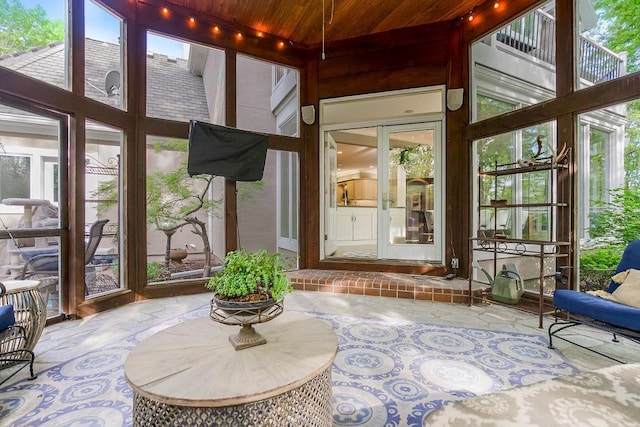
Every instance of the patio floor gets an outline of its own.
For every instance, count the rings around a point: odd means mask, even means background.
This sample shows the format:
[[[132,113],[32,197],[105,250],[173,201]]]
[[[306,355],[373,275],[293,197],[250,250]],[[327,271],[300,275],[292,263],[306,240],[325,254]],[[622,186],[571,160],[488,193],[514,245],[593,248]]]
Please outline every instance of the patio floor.
[[[390,322],[417,322],[438,325],[468,327],[485,330],[537,335],[546,338],[546,329],[552,321],[552,317],[545,317],[545,329],[538,328],[538,319],[535,315],[500,305],[477,304],[470,307],[465,304],[436,302],[418,299],[378,297],[345,293],[315,292],[297,290],[286,297],[286,309],[384,320]],[[36,360],[35,370],[46,380],[49,374],[42,372],[55,367],[88,352],[96,352],[136,334],[147,336],[175,321],[176,316],[184,314],[208,304],[211,295],[207,293],[141,301],[106,311],[84,319],[64,322],[47,327],[35,350]],[[611,343],[611,335],[586,327],[579,327],[565,334],[575,340],[626,361],[639,362],[638,346],[623,339],[620,343]],[[614,365],[613,361],[557,339],[554,344],[563,357],[579,370],[589,370]],[[1,387],[6,390],[27,376],[24,370]],[[54,403],[46,409],[46,413],[65,410]],[[465,280],[461,280],[446,288],[453,290]],[[0,415],[3,407],[3,393],[0,391]],[[0,380],[8,373],[0,371]],[[371,275],[363,274],[369,280],[374,280]],[[25,384],[37,384],[37,380]],[[313,275],[308,270],[304,275]]]

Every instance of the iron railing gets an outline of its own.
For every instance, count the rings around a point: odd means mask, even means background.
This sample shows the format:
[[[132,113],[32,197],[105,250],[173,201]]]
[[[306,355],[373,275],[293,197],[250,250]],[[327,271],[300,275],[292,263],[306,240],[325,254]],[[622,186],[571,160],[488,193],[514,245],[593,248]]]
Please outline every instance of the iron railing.
[[[556,49],[555,42],[556,24],[553,17],[539,10],[537,10],[519,18],[497,31],[496,36],[497,41],[549,64],[556,65]],[[620,77],[625,70],[625,62],[623,58],[584,36],[580,34],[579,43],[580,56],[579,71],[581,78],[593,83],[599,83]]]

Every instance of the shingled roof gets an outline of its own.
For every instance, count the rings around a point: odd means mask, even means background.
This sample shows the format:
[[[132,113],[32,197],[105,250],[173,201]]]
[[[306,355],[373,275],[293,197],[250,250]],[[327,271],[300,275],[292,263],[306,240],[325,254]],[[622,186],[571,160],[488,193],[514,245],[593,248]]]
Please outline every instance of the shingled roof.
[[[209,116],[203,81],[202,77],[189,72],[187,60],[180,58],[172,58],[162,54],[150,53],[147,57],[147,116],[182,121],[194,120],[209,121]],[[59,87],[65,87],[65,44],[58,42],[51,44],[15,54],[0,56],[0,65]],[[120,46],[88,38],[85,41],[85,82],[85,93],[87,97],[120,108],[121,103],[120,96],[107,96],[104,91],[104,80],[107,73],[112,70],[120,70]]]

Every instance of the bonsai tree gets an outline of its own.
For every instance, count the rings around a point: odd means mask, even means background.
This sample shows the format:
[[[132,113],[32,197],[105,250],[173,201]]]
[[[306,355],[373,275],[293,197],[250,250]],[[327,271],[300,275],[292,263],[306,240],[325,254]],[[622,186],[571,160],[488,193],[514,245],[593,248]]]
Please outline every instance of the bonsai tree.
[[[187,162],[186,158],[177,165],[176,169],[167,172],[163,171],[155,172],[147,175],[146,192],[147,222],[166,235],[165,254],[165,268],[169,269],[172,236],[179,230],[186,226],[191,227],[192,233],[198,235],[202,241],[203,251],[205,259],[203,273],[203,277],[209,277],[211,272],[211,247],[207,233],[206,220],[208,215],[218,215],[218,209],[223,201],[209,197],[211,185],[215,176],[211,175],[198,175],[190,177],[187,172]],[[108,181],[102,182],[94,193],[105,202],[98,206],[99,210],[108,208],[118,201],[118,184],[117,179]],[[153,147],[155,152],[161,152],[188,153],[188,141],[172,139],[155,143]],[[241,199],[251,199],[254,190],[263,188],[265,182],[257,181],[241,186],[238,190],[237,197]]]
[[[206,228],[206,217],[202,219],[199,215],[216,214],[221,201],[209,198],[209,190],[215,176],[209,175],[201,175],[190,177],[187,172],[187,160],[183,159],[178,165],[176,169],[168,172],[161,171],[152,173],[147,176],[146,202],[147,206],[147,222],[166,235],[165,258],[165,269],[170,265],[171,237],[184,226],[191,226],[192,232],[201,237],[205,259],[203,277],[209,277],[211,270],[211,248]],[[98,212],[107,210],[117,203],[119,195],[118,179],[100,182],[97,190],[91,193],[103,201],[98,206]],[[155,152],[168,151],[179,153],[186,153],[188,149],[188,141],[182,140],[170,140],[154,144]]]
[[[240,302],[249,302],[266,300],[270,299],[281,300],[285,294],[293,290],[290,279],[285,273],[288,266],[279,252],[269,256],[267,250],[263,249],[257,252],[248,252],[241,250],[229,252],[225,258],[222,272],[211,278],[205,286],[209,289],[214,290],[218,299],[229,300]]]
[[[205,259],[204,270],[204,277],[210,276],[211,249],[206,228],[205,218],[199,218],[200,214],[216,213],[221,200],[215,200],[208,197],[209,190],[214,177],[210,175],[201,175],[189,177],[186,170],[187,165],[184,161],[176,170],[169,172],[157,172],[147,176],[147,222],[166,234],[165,259],[165,266],[168,267],[170,259],[171,238],[175,232],[187,225],[191,226],[192,232],[200,237],[202,241]]]

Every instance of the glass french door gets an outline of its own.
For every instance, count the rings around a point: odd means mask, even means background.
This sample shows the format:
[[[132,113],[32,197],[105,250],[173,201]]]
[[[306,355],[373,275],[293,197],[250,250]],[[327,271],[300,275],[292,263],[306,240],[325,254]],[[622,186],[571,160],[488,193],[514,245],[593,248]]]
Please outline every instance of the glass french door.
[[[443,261],[442,201],[441,122],[431,122],[406,125],[388,126],[381,127],[379,142],[378,171],[378,219],[378,253],[381,258],[389,259]]]
[[[443,258],[442,201],[441,121],[411,124],[334,130],[324,132],[324,253],[326,258],[343,258],[408,260],[440,262]]]

